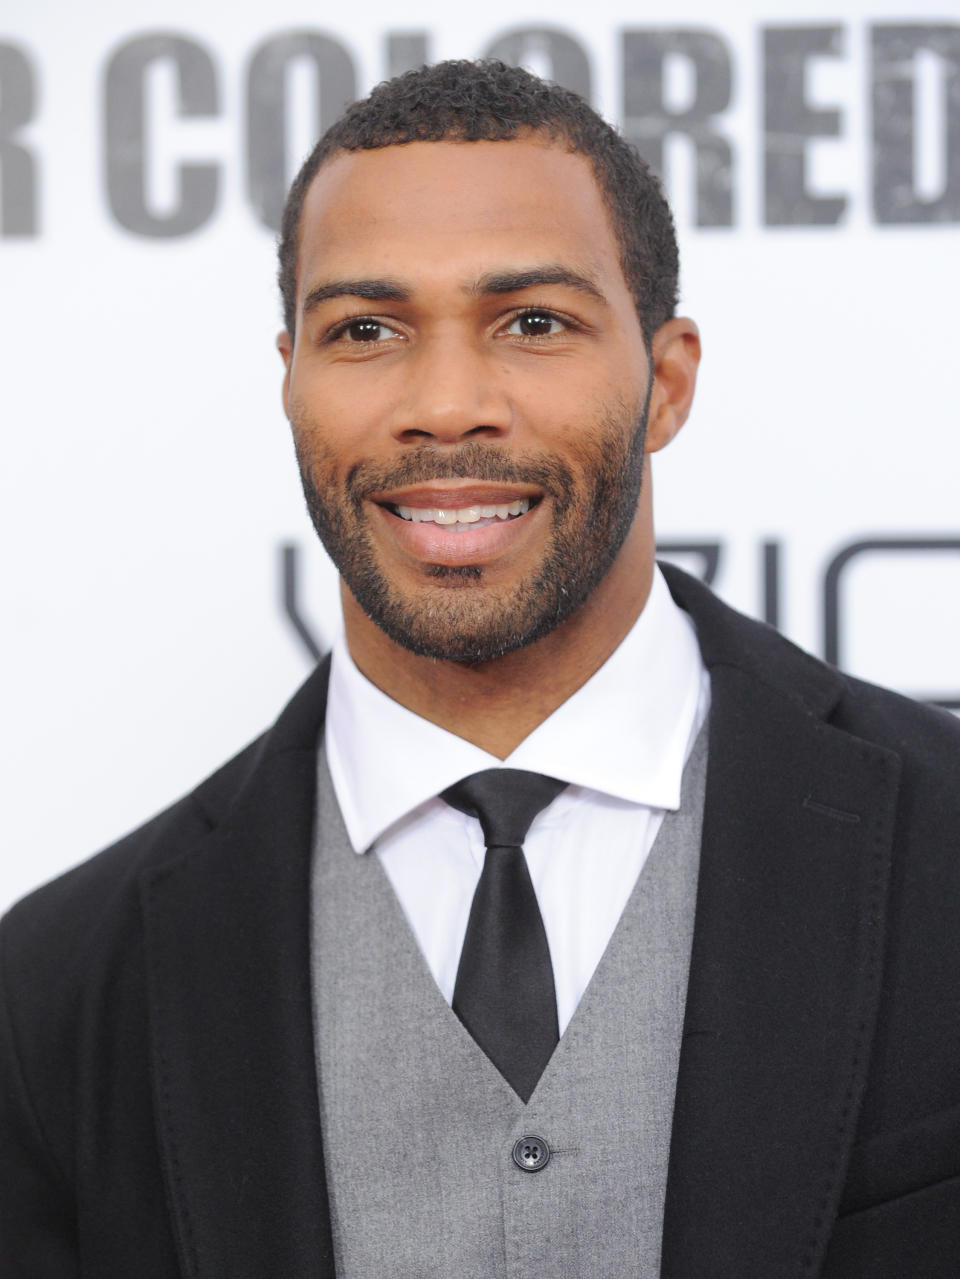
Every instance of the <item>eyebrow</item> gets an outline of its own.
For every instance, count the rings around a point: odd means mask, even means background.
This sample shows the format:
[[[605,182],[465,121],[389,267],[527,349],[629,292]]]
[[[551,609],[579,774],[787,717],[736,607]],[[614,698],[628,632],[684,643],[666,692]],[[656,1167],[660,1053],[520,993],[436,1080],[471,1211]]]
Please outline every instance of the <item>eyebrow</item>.
[[[480,277],[468,290],[472,295],[483,296],[511,293],[539,286],[559,285],[574,289],[587,295],[597,301],[605,303],[607,299],[598,286],[590,276],[560,265],[548,265],[516,270],[488,273]]]
[[[357,297],[370,301],[408,301],[410,297],[410,290],[398,282],[387,279],[344,279],[331,281],[318,285],[308,292],[303,302],[303,313],[306,314],[327,300],[347,296]]]
[[[560,265],[545,265],[520,269],[488,272],[466,287],[466,292],[474,296],[491,296],[513,293],[539,286],[565,286],[583,293],[595,300],[604,303],[606,299],[596,283],[587,275]],[[383,301],[408,302],[412,295],[408,287],[394,280],[379,278],[337,279],[319,284],[308,292],[303,302],[303,313],[307,314],[325,301],[341,297],[357,297],[371,302]]]

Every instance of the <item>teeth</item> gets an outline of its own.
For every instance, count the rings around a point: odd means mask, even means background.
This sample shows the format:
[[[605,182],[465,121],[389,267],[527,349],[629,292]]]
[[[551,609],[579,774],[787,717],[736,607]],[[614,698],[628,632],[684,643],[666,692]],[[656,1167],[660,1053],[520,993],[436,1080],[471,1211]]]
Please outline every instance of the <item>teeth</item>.
[[[530,507],[530,501],[527,497],[507,503],[492,505],[472,506],[464,508],[419,508],[400,505],[395,507],[397,514],[404,520],[415,522],[433,522],[440,525],[471,524],[495,518],[503,520],[525,513]]]

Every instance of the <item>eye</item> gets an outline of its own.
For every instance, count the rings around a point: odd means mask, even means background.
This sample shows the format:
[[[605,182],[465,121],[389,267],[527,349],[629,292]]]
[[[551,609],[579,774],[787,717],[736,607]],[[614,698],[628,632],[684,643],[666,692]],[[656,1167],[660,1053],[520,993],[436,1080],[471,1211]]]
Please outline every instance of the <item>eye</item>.
[[[509,335],[531,338],[540,338],[554,336],[566,330],[567,326],[556,314],[545,310],[529,310],[515,317],[506,330]]]
[[[357,344],[366,343],[377,343],[398,335],[396,330],[385,324],[375,319],[367,317],[360,317],[349,321],[340,326],[334,333],[334,338],[341,338]]]

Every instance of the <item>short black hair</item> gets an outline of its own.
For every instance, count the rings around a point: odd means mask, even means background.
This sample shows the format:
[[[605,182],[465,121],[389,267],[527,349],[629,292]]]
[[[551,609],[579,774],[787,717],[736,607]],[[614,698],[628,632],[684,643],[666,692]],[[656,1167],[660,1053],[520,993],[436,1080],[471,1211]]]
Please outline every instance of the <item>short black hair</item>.
[[[527,131],[544,134],[566,144],[570,151],[588,156],[609,213],[620,250],[620,261],[648,344],[662,323],[674,315],[677,302],[678,252],[673,219],[659,180],[635,149],[578,94],[497,60],[458,60],[421,67],[378,85],[367,98],[354,103],[320,138],[292,184],[285,203],[278,248],[278,276],[286,328],[291,335],[295,332],[298,235],[302,204],[309,185],[326,159],[338,151],[370,150],[417,141],[479,141],[510,140]]]

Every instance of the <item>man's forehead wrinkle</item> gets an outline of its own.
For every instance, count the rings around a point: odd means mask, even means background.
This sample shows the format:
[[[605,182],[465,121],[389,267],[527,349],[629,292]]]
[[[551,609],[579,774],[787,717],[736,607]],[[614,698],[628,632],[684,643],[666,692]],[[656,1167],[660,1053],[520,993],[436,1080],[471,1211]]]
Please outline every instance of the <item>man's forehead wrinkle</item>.
[[[340,297],[354,296],[370,301],[408,301],[410,296],[410,289],[396,281],[387,279],[361,279],[357,278],[327,281],[317,284],[308,291],[304,300],[303,309],[305,313],[325,301]]]

